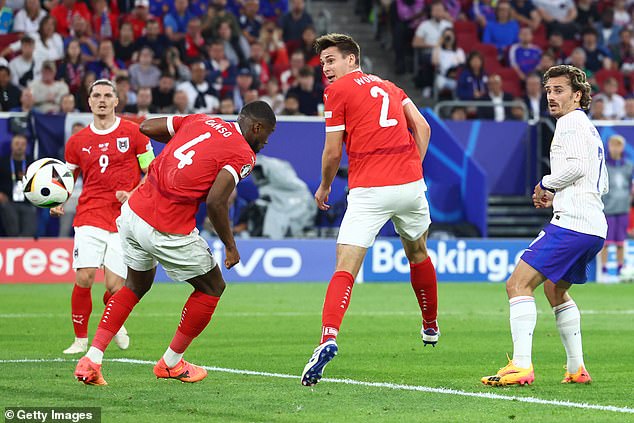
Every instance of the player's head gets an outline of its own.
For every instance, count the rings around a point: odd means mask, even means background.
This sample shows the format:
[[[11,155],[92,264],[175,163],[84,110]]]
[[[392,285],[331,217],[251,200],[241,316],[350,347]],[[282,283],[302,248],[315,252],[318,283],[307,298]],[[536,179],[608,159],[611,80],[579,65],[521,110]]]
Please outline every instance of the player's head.
[[[315,40],[314,47],[319,56],[324,74],[329,81],[333,82],[350,72],[358,68],[360,63],[360,48],[356,41],[348,35],[335,33],[331,33],[319,37]]]
[[[255,153],[258,153],[264,146],[268,142],[268,138],[275,129],[276,123],[276,118],[274,113],[270,106],[265,101],[254,101],[245,105],[240,111],[237,120],[237,122],[244,137]]]
[[[116,87],[112,81],[105,79],[98,79],[89,86],[88,101],[91,110],[94,115],[101,116],[113,115],[115,108],[118,104],[118,97]]]
[[[624,137],[618,134],[615,134],[610,137],[608,141],[608,150],[611,158],[615,160],[621,159],[625,148],[626,142]]]
[[[553,117],[558,118],[578,108],[588,110],[591,100],[590,94],[591,87],[586,78],[586,74],[579,68],[569,65],[557,65],[548,69],[543,78],[544,84],[549,106],[549,111]]]

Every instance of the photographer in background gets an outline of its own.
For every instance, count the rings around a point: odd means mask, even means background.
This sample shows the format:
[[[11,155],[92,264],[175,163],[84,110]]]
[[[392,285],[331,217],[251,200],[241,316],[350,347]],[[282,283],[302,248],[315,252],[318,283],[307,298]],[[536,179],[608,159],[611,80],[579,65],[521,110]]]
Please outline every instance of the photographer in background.
[[[0,219],[6,235],[10,237],[34,237],[37,227],[37,219],[36,208],[27,201],[24,196],[22,180],[29,165],[33,162],[33,158],[26,155],[27,145],[27,138],[21,134],[14,134],[11,143],[11,151],[9,156],[0,158]]]

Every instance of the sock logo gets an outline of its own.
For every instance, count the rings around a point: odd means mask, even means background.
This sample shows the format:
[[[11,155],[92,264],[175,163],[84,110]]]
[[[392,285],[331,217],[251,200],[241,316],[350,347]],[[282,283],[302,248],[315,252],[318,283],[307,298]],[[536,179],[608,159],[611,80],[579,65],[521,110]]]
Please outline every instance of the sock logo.
[[[72,314],[72,321],[73,323],[82,325],[84,322],[84,316],[80,314],[79,315],[75,314]]]

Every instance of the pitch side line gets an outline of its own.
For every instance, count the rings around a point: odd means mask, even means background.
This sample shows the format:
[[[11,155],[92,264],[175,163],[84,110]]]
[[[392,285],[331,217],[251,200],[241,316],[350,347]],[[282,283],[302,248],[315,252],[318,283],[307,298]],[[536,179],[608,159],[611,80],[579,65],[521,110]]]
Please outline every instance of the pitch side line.
[[[498,400],[513,401],[535,404],[548,405],[571,408],[590,409],[595,410],[634,414],[634,408],[622,407],[584,403],[578,403],[567,401],[549,400],[533,397],[509,396],[491,393],[472,392],[446,388],[436,388],[423,386],[387,383],[388,382],[368,382],[349,379],[323,378],[322,382],[338,383],[342,384],[391,389],[396,390],[411,391],[479,398]],[[300,379],[297,375],[225,368],[210,366],[201,366],[209,371],[235,374],[288,379]],[[9,363],[65,362],[73,362],[77,360],[58,358],[54,359],[28,359],[0,360],[0,364]],[[107,359],[103,361],[131,364],[154,365],[154,361],[123,358],[119,359]],[[299,386],[298,389],[306,389]]]
[[[322,316],[319,310],[314,312],[222,312],[220,316],[233,317],[299,317]],[[53,318],[68,317],[69,313],[0,313],[0,319],[18,319],[41,318]],[[345,315],[350,316],[415,316],[420,315],[420,311],[374,311],[370,312],[356,311],[350,311]],[[581,310],[581,315],[634,315],[634,309],[626,310]],[[166,313],[137,313],[132,317],[146,318],[165,317]],[[506,315],[504,310],[499,312],[483,312],[471,313],[477,315],[488,315],[495,316]],[[443,311],[442,315],[464,315],[464,312],[454,311]],[[538,313],[550,313],[550,310],[538,310]]]

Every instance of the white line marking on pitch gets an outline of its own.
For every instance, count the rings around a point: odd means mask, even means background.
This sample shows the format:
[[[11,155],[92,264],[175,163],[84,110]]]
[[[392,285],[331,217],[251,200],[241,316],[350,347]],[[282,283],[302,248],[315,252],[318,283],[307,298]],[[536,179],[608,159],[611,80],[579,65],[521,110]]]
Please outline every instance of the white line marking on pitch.
[[[586,409],[634,414],[634,408],[622,407],[584,403],[578,403],[567,401],[549,400],[533,397],[511,396],[489,393],[465,391],[447,388],[436,388],[423,386],[387,383],[388,382],[369,382],[347,379],[323,378],[322,382],[338,383],[350,385],[356,385],[369,387],[384,388],[396,390],[412,391],[490,399],[522,402],[527,403],[558,406],[562,407]],[[300,377],[295,375],[225,368],[210,366],[200,366],[210,371],[235,374],[290,379],[299,379]],[[70,359],[57,358],[53,359],[26,359],[0,360],[0,364],[9,363],[70,362],[77,361]],[[156,362],[144,360],[122,358],[120,359],[108,359],[104,361],[133,364],[154,365]]]
[[[221,316],[232,317],[300,317],[321,316],[321,312],[317,311],[315,312],[222,312]],[[40,318],[66,318],[70,315],[67,313],[6,313],[0,315],[0,319],[17,319]],[[361,316],[365,317],[378,316],[416,316],[420,315],[420,311],[375,311],[370,312],[356,311],[352,311],[345,314],[348,316]],[[634,309],[629,309],[625,310],[589,310],[581,311],[581,315],[634,315]],[[451,312],[443,311],[442,315],[454,315],[458,316],[473,315],[483,315],[499,316],[508,314],[506,310],[501,310],[498,312],[474,312],[466,314],[461,311]],[[167,313],[145,313],[142,312],[133,314],[133,317],[145,318],[166,317]],[[550,310],[538,310],[539,313],[550,314]]]

